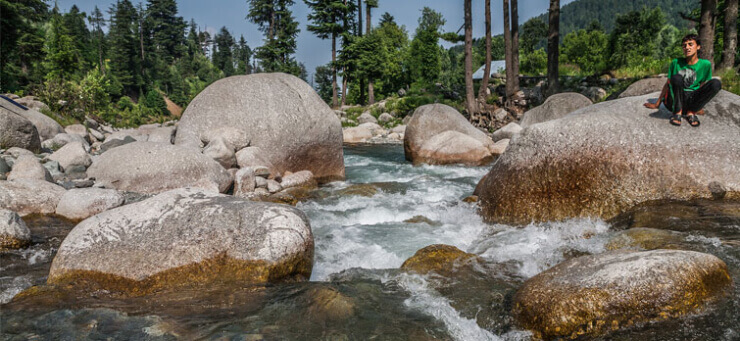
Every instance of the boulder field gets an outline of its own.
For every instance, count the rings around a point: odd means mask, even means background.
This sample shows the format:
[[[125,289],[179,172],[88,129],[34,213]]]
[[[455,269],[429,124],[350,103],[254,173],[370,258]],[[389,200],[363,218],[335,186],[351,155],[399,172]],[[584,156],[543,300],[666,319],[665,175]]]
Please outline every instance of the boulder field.
[[[493,148],[493,142],[486,134],[472,126],[456,109],[442,104],[429,104],[417,108],[406,128],[404,136],[404,144],[405,158],[416,165],[423,164],[434,164],[438,165],[451,164],[463,164],[475,166],[487,164],[494,160]]]
[[[280,73],[228,77],[215,82],[199,94],[188,106],[180,120],[175,141],[176,145],[198,149],[209,146],[203,140],[215,140],[209,135],[224,129],[235,130],[249,141],[249,147],[257,147],[266,152],[264,156],[274,167],[274,172],[280,174],[289,171],[293,172],[310,170],[320,183],[344,179],[344,170],[341,123],[335,114],[307,83],[294,76]],[[233,146],[233,152],[239,153],[237,147]]]
[[[690,251],[657,250],[638,252],[634,251],[610,252],[597,255],[579,257],[566,261],[527,280],[514,297],[513,315],[519,325],[533,331],[536,337],[546,339],[576,337],[583,335],[595,336],[633,324],[666,319],[700,311],[709,304],[723,298],[729,291],[732,282],[725,262],[712,255]]]
[[[668,124],[669,111],[643,108],[643,102],[656,97],[658,93],[604,102],[583,108],[559,119],[532,125],[522,131],[479,183],[474,194],[480,197],[481,213],[488,221],[523,224],[533,221],[554,221],[577,217],[595,217],[609,219],[641,203],[656,200],[687,200],[699,198],[740,198],[740,163],[734,161],[740,159],[740,97],[722,90],[705,108],[707,115],[701,117],[701,127],[692,127],[687,124],[678,127]]]
[[[47,283],[54,285],[85,284],[91,287],[133,294],[145,294],[158,289],[218,282],[236,285],[260,284],[296,280],[306,280],[310,277],[313,261],[314,244],[310,226],[305,215],[297,209],[284,205],[254,202],[230,196],[211,193],[187,188],[166,192],[140,202],[103,212],[81,222],[68,235],[62,243],[53,261]]]

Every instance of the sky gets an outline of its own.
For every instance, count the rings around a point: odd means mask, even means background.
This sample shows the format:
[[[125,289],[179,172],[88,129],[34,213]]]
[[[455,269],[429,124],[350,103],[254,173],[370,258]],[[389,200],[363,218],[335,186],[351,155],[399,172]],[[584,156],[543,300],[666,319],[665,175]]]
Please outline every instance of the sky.
[[[250,47],[254,48],[262,45],[263,36],[256,26],[245,19],[248,8],[247,0],[177,0],[179,13],[188,23],[192,17],[201,28],[214,34],[224,25],[237,40],[242,34]],[[397,23],[405,26],[411,38],[416,29],[422,8],[426,6],[442,13],[447,22],[443,29],[447,32],[457,32],[463,24],[463,0],[379,0],[379,7],[372,11],[372,21],[375,26],[383,13],[388,12],[394,16]],[[331,40],[321,40],[306,30],[308,8],[302,0],[296,0],[293,10],[294,16],[300,23],[301,31],[297,40],[298,46],[296,56],[297,61],[304,63],[309,73],[312,74],[317,66],[327,64],[331,59]],[[96,5],[108,16],[107,10],[116,0],[56,0],[61,10],[65,12],[73,5],[77,5],[80,10],[89,14]],[[546,12],[549,6],[549,0],[519,0],[519,19],[521,24],[530,18]],[[474,33],[474,37],[482,37],[484,33],[484,0],[472,0]],[[494,36],[503,32],[503,9],[502,0],[492,0],[492,27]],[[561,0],[562,6],[576,0]],[[135,5],[141,1],[146,5],[146,0],[131,0]]]

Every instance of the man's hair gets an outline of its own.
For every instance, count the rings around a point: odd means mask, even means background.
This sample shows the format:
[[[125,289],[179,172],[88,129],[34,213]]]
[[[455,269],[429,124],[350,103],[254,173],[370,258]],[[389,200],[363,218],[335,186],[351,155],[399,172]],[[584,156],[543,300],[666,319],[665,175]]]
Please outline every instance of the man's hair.
[[[697,45],[701,46],[701,43],[699,38],[698,35],[694,34],[688,34],[682,38],[681,44],[683,45],[686,42],[690,40],[694,40],[695,41]]]

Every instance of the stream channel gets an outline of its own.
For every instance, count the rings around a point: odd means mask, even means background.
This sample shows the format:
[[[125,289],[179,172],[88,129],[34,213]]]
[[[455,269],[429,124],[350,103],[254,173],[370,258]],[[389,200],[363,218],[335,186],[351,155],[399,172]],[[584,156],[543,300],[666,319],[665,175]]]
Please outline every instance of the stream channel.
[[[711,253],[726,262],[734,281],[731,295],[724,301],[700,313],[676,319],[634,326],[598,338],[605,340],[740,340],[740,202],[702,201],[657,204],[638,208],[613,221],[581,219],[516,227],[485,223],[476,213],[476,204],[462,202],[491,167],[433,166],[414,167],[404,159],[402,145],[378,145],[345,147],[346,181],[323,186],[297,207],[308,214],[315,240],[315,259],[311,282],[239,288],[214,286],[159,293],[143,297],[123,298],[102,290],[93,292],[61,291],[46,295],[14,296],[29,287],[44,284],[55,252],[73,225],[50,217],[26,219],[35,243],[28,249],[0,254],[0,340],[451,340],[530,340],[531,333],[517,328],[510,314],[513,295],[525,280],[569,258],[601,253],[614,248],[672,248]],[[482,262],[447,277],[432,274],[421,276],[398,270],[401,265],[418,250],[432,244],[447,244],[479,256]],[[644,243],[623,242],[625,230],[636,227],[660,229]]]

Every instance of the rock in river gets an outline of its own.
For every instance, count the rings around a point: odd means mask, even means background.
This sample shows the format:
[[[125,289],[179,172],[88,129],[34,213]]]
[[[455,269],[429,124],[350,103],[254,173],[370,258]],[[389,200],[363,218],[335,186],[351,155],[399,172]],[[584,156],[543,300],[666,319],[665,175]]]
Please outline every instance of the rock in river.
[[[178,189],[164,193],[143,201],[104,212],[83,221],[72,230],[62,243],[53,261],[48,279],[48,284],[88,283],[91,287],[141,295],[159,289],[212,283],[225,283],[238,286],[296,280],[306,280],[310,277],[313,260],[314,244],[311,229],[306,216],[290,206],[253,202],[231,196],[210,193],[194,189]]]
[[[705,108],[707,115],[702,117],[702,125],[697,128],[685,124],[679,127],[668,124],[669,113],[664,110],[652,110],[642,107],[648,98],[654,98],[657,94],[619,99],[586,107],[560,119],[532,125],[521,132],[478,185],[475,192],[481,199],[481,213],[488,220],[521,224],[537,221],[561,220],[576,217],[595,217],[610,219],[641,203],[656,200],[686,200],[700,198],[740,198],[740,156],[740,97],[722,90]]]
[[[0,209],[0,251],[8,249],[14,249],[21,248],[31,243],[31,234],[26,225],[17,213],[4,209]]]
[[[564,262],[526,281],[514,297],[513,315],[520,325],[534,332],[536,336],[548,339],[559,337],[574,337],[585,334],[597,335],[636,323],[665,319],[698,311],[727,294],[732,282],[725,263],[715,256],[691,251],[656,250],[641,252],[614,252],[576,258]]]
[[[493,160],[491,149],[494,143],[487,135],[474,127],[454,108],[441,104],[430,104],[417,108],[407,126],[404,137],[404,149],[406,159],[411,161],[415,164],[450,164],[461,163],[469,165],[480,165],[485,164]]]
[[[12,181],[0,181],[0,208],[4,208],[18,213],[19,215],[24,216],[31,214],[51,214],[55,212],[56,207],[65,191],[63,187],[57,185],[43,180],[25,179],[20,179]]]
[[[143,193],[158,193],[177,188],[196,187],[219,192],[225,192],[233,182],[229,173],[219,163],[195,150],[179,146],[150,142],[134,142],[110,150],[102,154],[90,167],[87,173],[107,188]]]
[[[234,76],[219,80],[208,87],[190,103],[179,122],[175,144],[195,148],[201,147],[203,134],[225,127],[231,127],[244,131],[251,147],[258,147],[265,151],[265,156],[275,168],[275,174],[281,174],[287,171],[311,170],[320,183],[344,178],[344,168],[341,123],[332,110],[319,97],[312,87],[295,76],[279,73],[266,73],[243,76]]]

